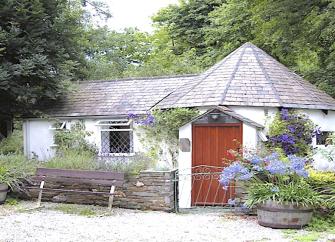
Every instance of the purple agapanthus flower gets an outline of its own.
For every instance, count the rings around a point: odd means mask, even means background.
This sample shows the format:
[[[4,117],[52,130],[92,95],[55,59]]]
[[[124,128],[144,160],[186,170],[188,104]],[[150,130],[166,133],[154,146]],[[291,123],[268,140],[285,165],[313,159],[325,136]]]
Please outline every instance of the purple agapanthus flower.
[[[227,189],[228,186],[231,181],[236,179],[243,180],[248,180],[252,177],[252,173],[250,173],[250,171],[240,163],[238,162],[234,162],[229,166],[225,168],[222,172],[220,176],[220,180],[219,181],[220,183],[223,187],[223,189]]]
[[[272,174],[277,175],[283,175],[287,173],[287,165],[282,162],[283,161],[278,160],[274,160],[272,161],[264,168]]]
[[[262,167],[258,165],[254,165],[252,168],[254,168],[252,169],[259,172],[264,170],[263,169]]]
[[[256,165],[261,163],[262,161],[262,160],[259,156],[255,155],[254,155],[249,159],[250,161],[250,163]]]
[[[288,157],[290,161],[290,167],[291,172],[295,173],[300,176],[304,177],[308,177],[309,174],[308,173],[305,168],[306,164],[306,159],[299,157],[298,157],[294,155],[289,155]]]

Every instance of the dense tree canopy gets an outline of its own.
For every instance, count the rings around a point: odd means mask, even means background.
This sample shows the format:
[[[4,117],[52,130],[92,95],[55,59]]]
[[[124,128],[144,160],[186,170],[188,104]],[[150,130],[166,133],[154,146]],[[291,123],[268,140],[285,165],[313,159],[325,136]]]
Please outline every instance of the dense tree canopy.
[[[335,97],[335,0],[317,0],[313,1],[299,0],[294,1],[288,0],[237,0],[215,1],[202,1],[190,0],[182,1],[180,5],[166,8],[160,11],[154,18],[161,28],[168,28],[171,41],[179,43],[182,47],[176,55],[181,54],[191,48],[201,48],[202,51],[197,51],[197,57],[201,57],[200,67],[205,68],[211,65],[219,59],[221,59],[233,50],[249,40],[265,50],[280,61]],[[201,9],[201,14],[195,10]]]
[[[2,112],[15,113],[24,111],[31,108],[37,103],[46,99],[55,99],[63,93],[67,89],[70,80],[83,77],[82,68],[80,68],[84,63],[84,53],[82,48],[83,36],[81,34],[83,31],[83,25],[82,21],[83,15],[79,1],[55,0],[2,0],[0,4],[0,101]]]

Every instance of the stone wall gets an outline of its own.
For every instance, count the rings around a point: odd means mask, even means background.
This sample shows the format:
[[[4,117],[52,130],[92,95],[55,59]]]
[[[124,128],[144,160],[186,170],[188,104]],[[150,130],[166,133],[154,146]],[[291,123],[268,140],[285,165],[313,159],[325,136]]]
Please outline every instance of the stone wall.
[[[122,187],[116,187],[116,191],[117,195],[114,198],[113,206],[117,207],[146,210],[157,210],[170,212],[174,210],[175,200],[175,192],[174,183],[175,171],[144,171],[137,175],[127,175],[125,183]],[[62,202],[66,203],[87,204],[93,204],[107,206],[108,204],[108,195],[101,195],[73,193],[67,193],[55,191],[44,191],[43,194],[42,201]],[[95,191],[102,191],[109,192],[110,188],[109,186],[82,184],[76,184],[64,182],[50,183],[52,182],[46,182],[44,187],[47,188],[72,189]],[[29,193],[28,199],[36,199],[38,195],[38,190],[28,189]],[[32,179],[32,183],[38,187],[39,183],[37,180]]]

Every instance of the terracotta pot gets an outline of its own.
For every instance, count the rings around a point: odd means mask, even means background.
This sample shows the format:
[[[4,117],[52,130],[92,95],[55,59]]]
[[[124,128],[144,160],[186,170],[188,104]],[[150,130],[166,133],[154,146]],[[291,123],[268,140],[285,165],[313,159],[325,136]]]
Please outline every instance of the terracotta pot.
[[[0,184],[0,204],[3,204],[5,202],[8,190],[8,188],[9,188],[7,184]]]
[[[311,219],[313,214],[313,210],[311,208],[293,205],[292,203],[281,204],[275,201],[268,201],[257,208],[257,213],[258,223],[263,226],[267,227],[276,228],[301,228],[309,223]]]

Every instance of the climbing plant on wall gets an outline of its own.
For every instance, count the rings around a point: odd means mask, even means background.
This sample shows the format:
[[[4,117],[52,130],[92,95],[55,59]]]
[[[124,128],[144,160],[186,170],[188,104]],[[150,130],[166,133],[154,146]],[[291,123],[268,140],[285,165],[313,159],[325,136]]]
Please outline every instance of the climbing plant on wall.
[[[312,138],[314,134],[314,130],[316,129],[316,125],[305,115],[292,110],[282,109],[275,117],[269,128],[269,139],[268,146],[271,148],[279,148],[283,150],[286,155],[290,155],[294,154],[297,155],[302,156],[306,155],[310,153],[311,149]]]
[[[174,108],[176,109],[162,110],[157,109],[149,113],[143,117],[138,115],[130,114],[129,117],[134,120],[134,122],[140,125],[139,133],[142,133],[143,142],[145,143],[149,150],[150,155],[155,159],[159,159],[159,156],[162,152],[162,147],[166,147],[166,148],[171,156],[172,162],[172,166],[176,167],[177,163],[178,145],[178,138],[179,128],[186,123],[192,120],[199,113],[197,109],[189,108]]]

